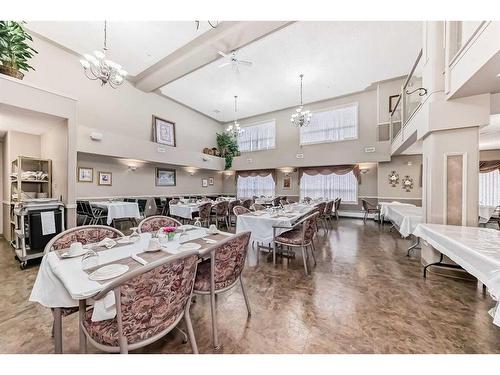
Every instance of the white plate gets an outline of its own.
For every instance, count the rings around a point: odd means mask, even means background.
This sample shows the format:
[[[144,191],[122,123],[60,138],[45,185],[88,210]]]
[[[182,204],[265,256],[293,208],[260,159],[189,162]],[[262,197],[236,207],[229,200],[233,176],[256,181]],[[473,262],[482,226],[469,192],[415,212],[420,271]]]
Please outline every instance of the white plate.
[[[136,242],[139,238],[137,237],[129,237],[125,236],[125,237],[118,239],[116,242],[120,244],[131,244]]]
[[[143,251],[148,252],[155,252],[161,250],[161,247],[153,248],[149,248],[149,247],[147,248]]]
[[[193,227],[192,225],[182,225],[176,228],[180,230],[185,230],[189,229]]]
[[[68,252],[62,253],[60,256],[63,258],[72,258],[81,256],[85,254],[88,250],[88,248],[82,248],[82,249],[76,252],[71,254]]]
[[[181,245],[180,248],[182,250],[197,250],[201,248],[201,245],[197,243],[189,243],[189,242]]]
[[[119,276],[125,273],[129,270],[129,266],[125,265],[117,264],[110,264],[112,265],[107,265],[100,268],[95,271],[89,275],[89,280],[99,281],[111,279]]]

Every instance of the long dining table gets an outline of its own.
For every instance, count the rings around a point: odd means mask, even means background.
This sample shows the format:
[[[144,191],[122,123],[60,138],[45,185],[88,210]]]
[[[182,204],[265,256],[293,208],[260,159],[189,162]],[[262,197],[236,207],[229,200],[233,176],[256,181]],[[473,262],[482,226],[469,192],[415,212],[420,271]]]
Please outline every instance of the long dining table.
[[[250,266],[256,266],[258,262],[260,247],[265,246],[270,246],[273,241],[273,226],[286,227],[277,229],[276,233],[277,235],[293,227],[293,224],[316,208],[312,205],[298,204],[289,204],[286,209],[262,210],[239,215],[237,216],[236,229],[236,233],[251,231],[251,235],[247,251],[247,264]]]
[[[62,337],[61,314],[62,308],[79,307],[81,320],[86,308],[86,301],[93,297],[114,279],[103,281],[94,281],[89,278],[91,272],[97,268],[110,264],[120,264],[129,266],[127,273],[132,271],[148,263],[182,252],[181,244],[188,242],[193,242],[201,245],[200,252],[234,234],[219,231],[215,234],[209,234],[205,228],[189,227],[182,238],[175,241],[169,241],[162,245],[161,251],[153,252],[146,252],[152,233],[142,233],[136,242],[128,244],[117,244],[109,249],[94,243],[89,247],[98,254],[96,263],[89,268],[82,268],[82,256],[67,258],[61,257],[68,249],[51,251],[44,255],[29,300],[33,302],[37,302],[46,307],[54,309],[54,336],[56,353],[62,353]],[[110,292],[105,298],[95,302],[92,317],[93,322],[114,318],[116,314],[114,303],[114,295]],[[84,334],[80,331],[80,350],[84,344]]]

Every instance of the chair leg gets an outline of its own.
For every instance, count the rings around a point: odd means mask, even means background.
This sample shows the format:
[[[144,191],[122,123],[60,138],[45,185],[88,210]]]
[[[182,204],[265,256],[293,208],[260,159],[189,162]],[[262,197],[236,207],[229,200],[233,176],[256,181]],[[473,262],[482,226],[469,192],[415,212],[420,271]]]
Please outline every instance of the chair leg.
[[[87,339],[85,334],[83,330],[83,322],[87,304],[85,299],[79,301],[79,350],[81,354],[86,354],[87,352]]]
[[[194,333],[190,316],[190,303],[188,302],[185,309],[184,318],[186,326],[188,332],[189,342],[190,342],[193,353],[194,354],[199,354],[196,341]]]
[[[62,354],[63,352],[62,337],[62,321],[61,308],[55,308],[53,312],[54,318],[53,326],[54,334],[54,339],[55,353],[58,354]]]
[[[368,213],[365,211],[363,220],[364,224],[366,224],[367,216]]]
[[[240,277],[240,283],[241,287],[245,302],[247,308],[248,316],[251,316],[251,309],[248,297],[246,293],[246,292],[242,278],[241,274]]]
[[[306,254],[305,247],[301,247],[302,251],[303,262],[304,264],[304,268],[306,276],[308,275],[307,260]]]
[[[318,265],[317,264],[315,255],[312,245],[311,247],[311,252],[314,262],[314,266]],[[307,252],[307,249],[306,250]]]

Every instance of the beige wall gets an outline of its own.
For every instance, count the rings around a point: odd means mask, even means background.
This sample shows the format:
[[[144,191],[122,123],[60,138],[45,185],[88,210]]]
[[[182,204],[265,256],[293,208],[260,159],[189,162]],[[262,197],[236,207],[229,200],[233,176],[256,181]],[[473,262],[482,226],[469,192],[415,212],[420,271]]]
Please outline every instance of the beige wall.
[[[68,134],[66,122],[61,122],[52,127],[50,130],[42,134],[40,138],[41,152],[41,157],[45,159],[52,159],[52,195],[54,198],[58,198],[62,197],[63,202],[67,201],[67,172],[68,168],[67,155],[67,144]]]
[[[393,156],[390,162],[379,163],[378,168],[378,197],[388,199],[422,199],[421,175],[422,155],[400,155],[398,156]],[[401,179],[407,175],[410,176],[414,182],[413,188],[409,193],[402,189]],[[388,176],[393,171],[399,174],[400,179],[399,183],[394,187],[391,186],[388,181]],[[406,163],[412,162],[411,167]]]
[[[487,150],[483,151],[480,151],[480,161],[499,160],[500,160],[500,150]]]
[[[204,195],[219,194],[223,193],[222,173],[217,171],[195,170],[192,176],[186,168],[164,164],[155,164],[145,163],[138,161],[129,161],[116,158],[99,156],[79,153],[77,163],[78,167],[87,167],[94,168],[94,183],[77,182],[77,198],[95,198],[141,196],[173,196],[181,194]],[[159,187],[155,186],[155,167],[172,168],[176,169],[176,187]],[[97,181],[99,171],[108,172],[112,172],[112,186],[98,186]],[[214,177],[214,185],[202,189],[202,178],[207,178]],[[135,171],[129,170],[129,165],[137,166]]]

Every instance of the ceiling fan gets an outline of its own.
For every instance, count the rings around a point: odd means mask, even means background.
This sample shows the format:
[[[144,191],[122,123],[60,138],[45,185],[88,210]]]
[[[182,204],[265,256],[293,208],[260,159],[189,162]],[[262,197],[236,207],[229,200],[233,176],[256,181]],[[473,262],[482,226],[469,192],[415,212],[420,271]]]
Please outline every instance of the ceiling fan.
[[[218,66],[220,68],[227,67],[225,66],[231,65],[232,69],[236,72],[239,73],[239,65],[244,66],[251,67],[253,64],[253,62],[246,60],[240,60],[237,55],[238,54],[238,50],[234,50],[229,54],[227,54],[221,51],[218,51],[219,54],[227,60],[227,61]]]

